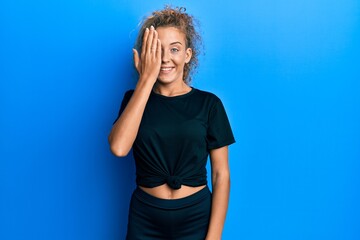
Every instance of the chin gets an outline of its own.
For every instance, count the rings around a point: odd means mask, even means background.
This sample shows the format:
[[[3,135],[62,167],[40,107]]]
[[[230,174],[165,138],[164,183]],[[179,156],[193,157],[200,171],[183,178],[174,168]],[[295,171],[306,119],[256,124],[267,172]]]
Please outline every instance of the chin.
[[[158,82],[166,84],[164,83],[171,83],[177,81],[173,78],[159,76],[157,80]]]

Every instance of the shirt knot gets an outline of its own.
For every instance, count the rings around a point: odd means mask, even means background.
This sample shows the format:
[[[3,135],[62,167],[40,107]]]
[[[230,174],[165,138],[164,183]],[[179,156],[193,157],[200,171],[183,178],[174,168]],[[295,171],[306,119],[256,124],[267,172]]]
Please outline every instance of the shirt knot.
[[[182,181],[180,177],[176,176],[168,176],[167,179],[167,183],[171,188],[176,189],[180,189],[182,184]]]

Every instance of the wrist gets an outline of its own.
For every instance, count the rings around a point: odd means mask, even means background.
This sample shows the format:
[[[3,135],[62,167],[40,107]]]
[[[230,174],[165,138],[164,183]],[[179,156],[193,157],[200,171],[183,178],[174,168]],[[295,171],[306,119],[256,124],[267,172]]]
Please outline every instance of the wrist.
[[[157,80],[149,80],[152,78],[144,77],[140,77],[136,85],[136,89],[141,89],[146,91],[147,92],[153,91],[152,90],[154,85],[156,81]]]
[[[138,85],[145,86],[149,86],[153,87],[153,86],[155,83],[157,79],[157,77],[145,75],[140,75],[139,79],[138,80]]]
[[[149,85],[153,86],[153,83],[154,85],[157,79],[157,76],[145,75],[140,75],[138,81],[138,83],[141,83],[145,85]]]

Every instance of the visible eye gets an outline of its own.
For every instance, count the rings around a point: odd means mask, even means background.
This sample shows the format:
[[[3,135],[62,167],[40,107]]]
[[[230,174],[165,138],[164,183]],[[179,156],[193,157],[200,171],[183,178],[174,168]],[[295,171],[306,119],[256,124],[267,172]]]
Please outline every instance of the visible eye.
[[[171,48],[171,52],[178,52],[180,50],[176,48]]]

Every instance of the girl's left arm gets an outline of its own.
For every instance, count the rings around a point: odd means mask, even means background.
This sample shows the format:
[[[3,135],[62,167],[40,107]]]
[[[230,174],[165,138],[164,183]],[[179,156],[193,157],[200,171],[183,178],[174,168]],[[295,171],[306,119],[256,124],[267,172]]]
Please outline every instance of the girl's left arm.
[[[230,186],[230,174],[228,160],[228,145],[220,148],[211,150],[210,153],[211,168],[212,182],[212,203],[211,214],[208,232],[205,240],[220,240],[226,216],[228,206]]]

